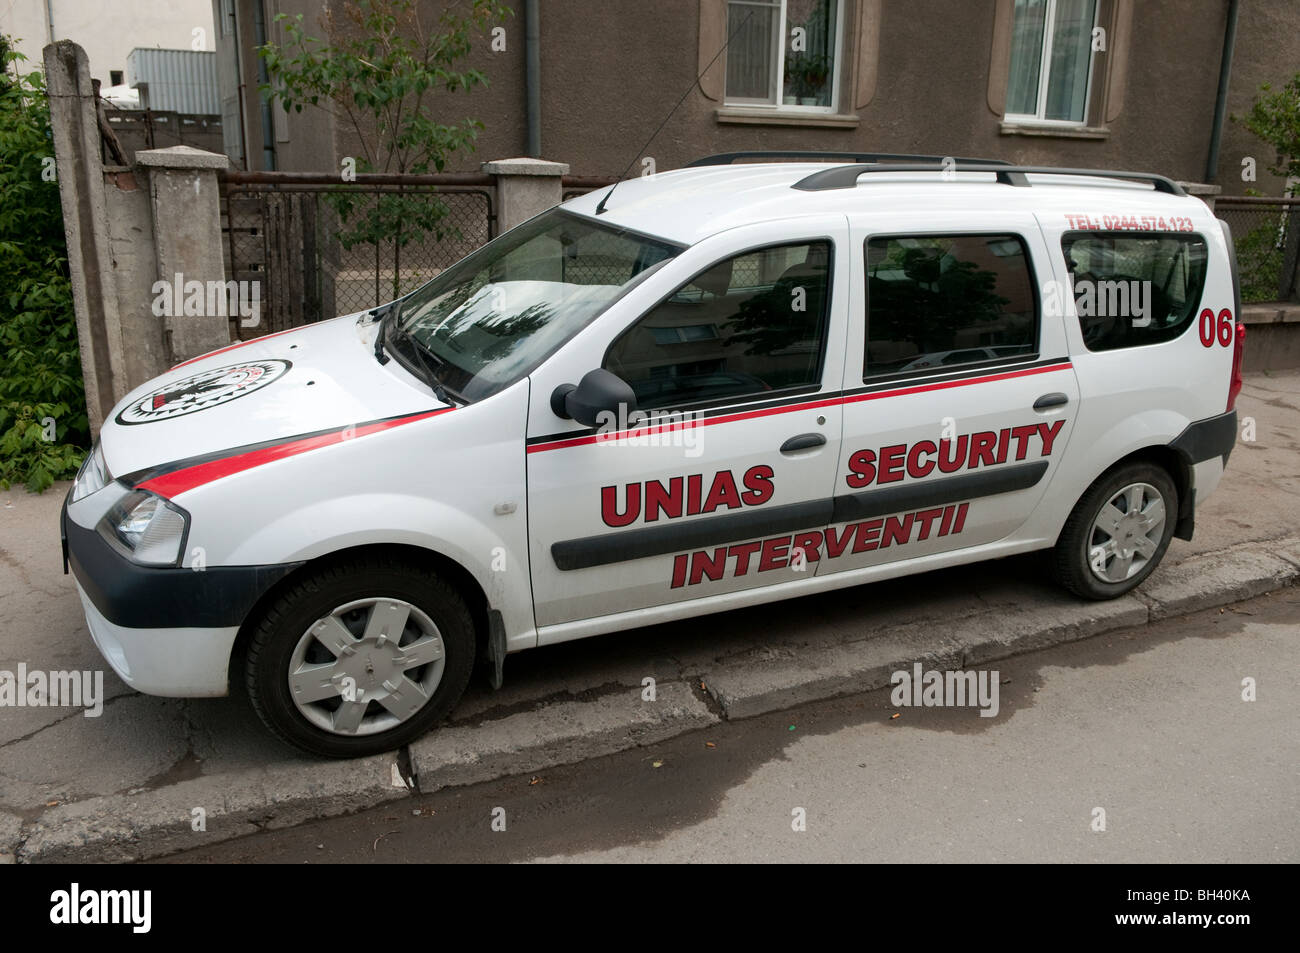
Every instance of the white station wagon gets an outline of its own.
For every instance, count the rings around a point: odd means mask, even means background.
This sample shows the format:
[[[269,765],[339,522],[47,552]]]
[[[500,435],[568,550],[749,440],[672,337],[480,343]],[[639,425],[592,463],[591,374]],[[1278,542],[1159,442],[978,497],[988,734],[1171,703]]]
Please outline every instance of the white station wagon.
[[[1196,505],[1217,488],[1234,441],[1244,335],[1230,235],[1205,205],[1162,176],[871,155],[838,162],[732,162],[728,155],[577,198],[505,233],[405,297],[374,310],[240,343],[187,362],[130,393],[113,411],[64,505],[63,540],[94,641],[116,673],[142,693],[216,697],[242,677],[258,714],[281,739],[322,756],[354,756],[393,749],[428,730],[452,710],[478,664],[498,686],[506,654],[554,643],[1013,554],[1046,549],[1062,583],[1082,598],[1109,599],[1137,587],[1159,563],[1173,536],[1191,539]]]

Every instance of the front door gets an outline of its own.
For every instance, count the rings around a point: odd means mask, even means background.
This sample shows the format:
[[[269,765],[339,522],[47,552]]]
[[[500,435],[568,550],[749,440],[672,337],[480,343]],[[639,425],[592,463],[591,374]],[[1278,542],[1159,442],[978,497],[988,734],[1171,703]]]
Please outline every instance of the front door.
[[[537,622],[542,643],[548,627],[767,585],[816,571],[797,551],[800,533],[818,534],[829,519],[840,440],[841,409],[831,396],[840,386],[849,285],[847,221],[838,216],[740,229],[687,251],[695,264],[645,312],[613,332],[591,366],[602,366],[631,385],[650,425],[626,418],[592,430],[548,414],[539,398],[560,383],[535,374],[528,446],[530,549]]]

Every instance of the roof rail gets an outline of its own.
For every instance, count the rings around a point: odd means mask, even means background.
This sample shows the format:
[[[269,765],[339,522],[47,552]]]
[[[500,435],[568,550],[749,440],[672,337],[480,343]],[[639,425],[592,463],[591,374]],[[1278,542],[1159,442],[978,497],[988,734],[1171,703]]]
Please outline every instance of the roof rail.
[[[1150,182],[1156,191],[1178,196],[1186,196],[1184,190],[1174,181],[1159,174],[1108,170],[1048,167],[1044,166],[1015,166],[1002,163],[956,159],[954,166],[943,163],[910,162],[889,164],[878,163],[847,165],[814,173],[795,183],[793,188],[808,191],[816,191],[854,188],[862,174],[889,172],[941,172],[950,171],[994,173],[998,183],[1020,187],[1031,186],[1025,174],[1042,174],[1097,177]]]
[[[702,157],[687,164],[686,168],[735,164],[736,159],[762,159],[768,161],[791,159],[834,161],[846,161],[860,163],[874,163],[882,160],[939,163],[950,157],[936,155],[877,153],[799,151],[740,151]],[[958,163],[978,163],[990,165],[1009,165],[1005,160],[978,158],[956,158]]]

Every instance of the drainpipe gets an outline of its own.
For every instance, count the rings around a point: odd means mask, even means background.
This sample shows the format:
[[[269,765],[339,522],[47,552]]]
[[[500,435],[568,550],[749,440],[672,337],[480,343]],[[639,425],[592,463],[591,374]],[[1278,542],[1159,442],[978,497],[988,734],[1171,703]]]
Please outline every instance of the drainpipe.
[[[1238,14],[1239,0],[1230,0],[1228,11],[1223,44],[1216,103],[1204,181],[1210,184],[1216,180],[1222,130],[1226,107]]]
[[[276,169],[275,137],[273,119],[271,111],[272,105],[266,94],[260,94],[261,103],[260,107],[263,150],[263,169],[269,171]],[[255,42],[260,47],[267,43],[267,35],[263,0],[256,0],[253,4],[254,18]],[[258,56],[258,74],[259,84],[270,82],[264,58]]]
[[[248,152],[248,137],[247,118],[245,108],[245,98],[247,94],[247,85],[245,81],[244,60],[242,49],[242,31],[237,4],[232,3],[230,16],[236,69],[236,85],[238,113],[238,129],[240,164],[244,171],[250,171]]]
[[[46,0],[47,26],[50,44],[56,42],[54,21],[53,0]]]
[[[540,61],[539,23],[539,0],[525,0],[525,32],[527,145],[527,155],[540,159],[541,151]]]

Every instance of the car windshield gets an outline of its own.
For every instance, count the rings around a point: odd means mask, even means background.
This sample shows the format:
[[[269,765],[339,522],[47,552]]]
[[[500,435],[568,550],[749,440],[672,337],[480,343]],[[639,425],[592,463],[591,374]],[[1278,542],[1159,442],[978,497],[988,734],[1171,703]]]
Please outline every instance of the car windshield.
[[[400,302],[400,340],[416,342],[432,355],[435,377],[451,394],[471,402],[487,397],[523,377],[653,269],[680,253],[682,247],[554,209],[504,234],[446,270]]]

